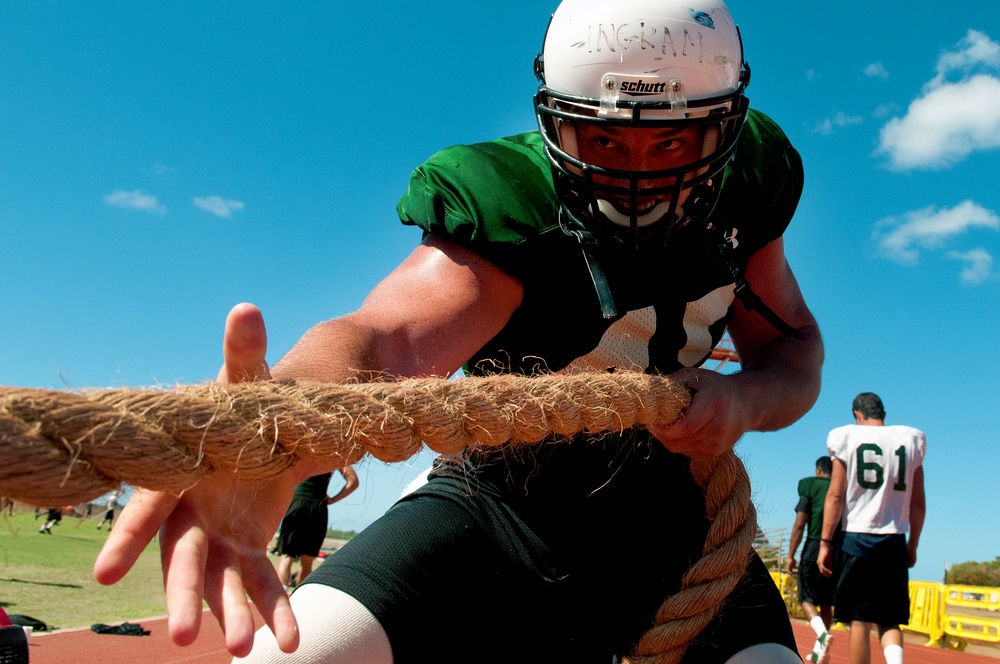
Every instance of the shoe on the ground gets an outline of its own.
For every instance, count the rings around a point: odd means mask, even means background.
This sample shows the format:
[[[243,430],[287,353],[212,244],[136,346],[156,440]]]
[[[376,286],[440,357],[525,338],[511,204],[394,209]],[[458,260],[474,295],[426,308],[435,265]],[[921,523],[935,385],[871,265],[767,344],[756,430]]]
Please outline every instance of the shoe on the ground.
[[[819,664],[829,664],[831,654],[830,647],[833,640],[833,636],[830,632],[826,632],[818,638],[814,647],[813,653],[811,653],[809,661]]]

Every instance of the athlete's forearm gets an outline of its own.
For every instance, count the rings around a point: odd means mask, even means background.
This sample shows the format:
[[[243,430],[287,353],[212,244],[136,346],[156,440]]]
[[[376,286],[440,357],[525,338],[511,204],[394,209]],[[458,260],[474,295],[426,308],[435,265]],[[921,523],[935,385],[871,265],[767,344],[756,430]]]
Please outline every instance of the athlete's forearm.
[[[830,482],[824,503],[824,517],[821,538],[827,541],[832,541],[840,531],[842,518],[846,501],[847,487],[847,467],[842,460],[835,458],[833,462]]]
[[[911,500],[910,511],[910,531],[908,537],[908,546],[910,550],[915,552],[918,546],[924,523],[926,514],[926,501],[923,489],[922,474],[921,472],[919,491],[914,494]]]
[[[800,329],[808,338],[799,340],[788,337],[778,337],[756,351],[753,357],[744,364],[744,369],[734,377],[741,382],[740,389],[752,406],[750,430],[759,431],[773,431],[790,425],[799,419],[812,407],[819,395],[821,370],[824,354],[822,340],[817,326],[811,325]]]
[[[333,496],[328,496],[327,504],[333,504],[347,497],[357,489],[359,485],[359,479],[356,473],[349,465],[340,470],[346,482],[339,492]]]
[[[823,540],[833,540],[840,529],[840,525],[843,513],[844,501],[842,494],[829,491],[825,501],[823,527],[821,536]]]
[[[793,559],[802,540],[808,520],[808,516],[805,512],[796,510],[796,519],[793,525],[790,538],[788,557]]]
[[[386,370],[384,359],[380,357],[376,335],[371,331],[353,323],[350,316],[318,324],[305,333],[293,347],[272,369],[273,378],[280,380],[293,379],[337,383],[361,377],[368,380],[372,374]]]
[[[801,542],[802,535],[801,531],[793,531],[793,532],[790,538],[788,554],[788,558],[794,558],[797,550]]]

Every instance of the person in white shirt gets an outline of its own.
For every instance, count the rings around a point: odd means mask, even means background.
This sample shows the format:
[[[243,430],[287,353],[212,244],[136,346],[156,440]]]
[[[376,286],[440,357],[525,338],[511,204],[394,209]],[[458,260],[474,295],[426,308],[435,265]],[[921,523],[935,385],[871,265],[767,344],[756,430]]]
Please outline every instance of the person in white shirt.
[[[915,564],[918,544],[926,512],[923,462],[926,451],[926,439],[922,430],[902,425],[886,426],[884,405],[877,394],[866,392],[856,396],[852,407],[856,424],[835,428],[828,435],[827,446],[834,465],[826,500],[823,531],[818,561],[822,574],[832,574],[834,563],[831,542],[842,523],[844,532],[839,561],[840,576],[835,597],[835,619],[850,626],[850,664],[869,664],[871,660],[869,637],[872,624],[876,625],[887,664],[903,664],[902,636],[899,625],[909,622],[908,569]]]

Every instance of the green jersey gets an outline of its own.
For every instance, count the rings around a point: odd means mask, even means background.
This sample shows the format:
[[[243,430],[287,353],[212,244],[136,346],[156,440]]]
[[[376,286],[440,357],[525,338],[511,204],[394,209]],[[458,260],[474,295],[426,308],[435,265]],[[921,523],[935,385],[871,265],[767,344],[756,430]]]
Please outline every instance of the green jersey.
[[[296,485],[294,492],[294,498],[325,503],[328,497],[327,490],[332,476],[332,472],[313,476]]]
[[[821,540],[825,501],[831,478],[812,476],[801,479],[798,485],[799,500],[795,511],[808,513],[809,517],[806,534],[807,539]]]
[[[503,331],[476,354],[466,368],[473,373],[503,370],[526,373],[561,370],[571,365],[600,370],[627,367],[665,373],[704,362],[723,335],[734,298],[733,278],[718,249],[719,238],[730,244],[735,261],[742,269],[754,252],[783,233],[797,204],[803,181],[801,160],[777,125],[763,114],[751,111],[740,138],[736,157],[725,172],[721,196],[712,217],[720,236],[694,232],[660,247],[646,247],[634,252],[613,248],[595,249],[620,313],[612,319],[604,318],[585,257],[577,240],[559,227],[559,207],[540,133],[532,132],[478,144],[454,146],[438,153],[413,172],[408,189],[396,208],[402,221],[470,247],[520,281],[524,288],[523,302]]]

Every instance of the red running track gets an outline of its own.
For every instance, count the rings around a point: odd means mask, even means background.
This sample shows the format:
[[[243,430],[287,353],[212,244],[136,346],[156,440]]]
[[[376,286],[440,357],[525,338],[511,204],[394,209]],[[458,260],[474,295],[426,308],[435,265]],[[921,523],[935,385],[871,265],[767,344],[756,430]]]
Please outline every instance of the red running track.
[[[181,648],[171,643],[166,631],[166,619],[160,618],[130,621],[150,630],[150,635],[141,637],[97,634],[88,629],[64,630],[48,634],[33,634],[30,644],[30,664],[229,664],[231,658],[226,651],[223,634],[211,614],[206,612],[204,616],[200,636],[193,645]],[[905,664],[997,664],[996,659],[981,655],[925,647],[908,642],[905,646]],[[800,656],[811,651],[814,635],[810,627],[802,621],[792,621]],[[832,647],[831,664],[848,664],[848,633],[837,630]],[[873,640],[873,663],[883,662],[880,649]],[[264,623],[255,613],[255,619],[258,626]]]

